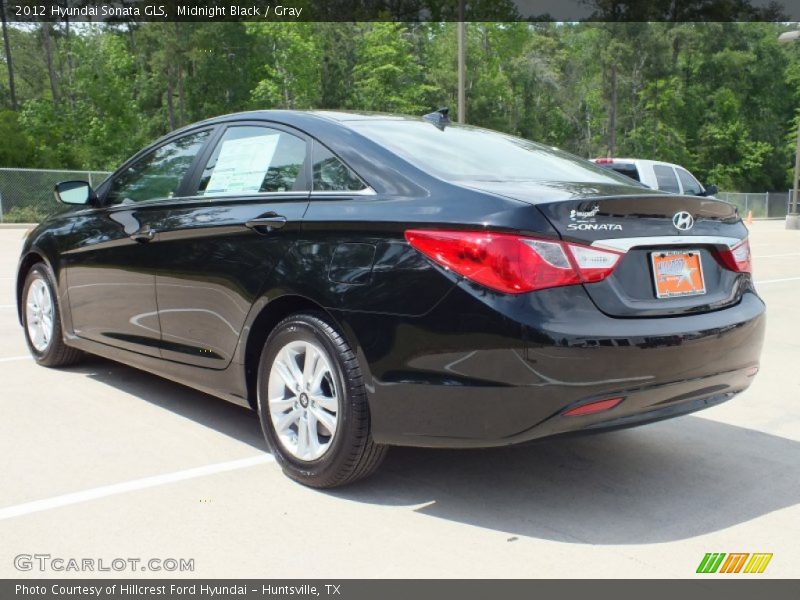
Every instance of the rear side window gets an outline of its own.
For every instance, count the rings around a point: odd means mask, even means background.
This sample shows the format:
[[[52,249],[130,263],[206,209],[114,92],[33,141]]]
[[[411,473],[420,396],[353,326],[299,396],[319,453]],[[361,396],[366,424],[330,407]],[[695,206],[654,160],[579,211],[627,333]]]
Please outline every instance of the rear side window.
[[[695,195],[702,193],[703,189],[699,182],[687,171],[681,168],[676,168],[677,173],[683,188],[684,194]]]
[[[680,193],[678,182],[674,169],[670,167],[662,165],[654,165],[653,168],[657,179],[658,189],[661,190],[673,193]]]
[[[208,130],[183,137],[160,147],[141,158],[114,179],[106,196],[106,204],[125,204],[172,197],[176,194],[188,170],[210,135]]]
[[[610,168],[619,173],[637,181],[640,181],[640,176],[637,168],[635,164],[627,163],[621,163],[617,164],[609,165]]]
[[[296,136],[280,130],[258,126],[237,126],[228,128],[209,159],[202,174],[197,194],[210,196],[250,194],[291,191],[301,191],[306,188],[303,175],[303,166],[306,160],[306,141]]]
[[[322,144],[315,142],[313,146],[313,191],[359,191],[367,187],[355,173]]]

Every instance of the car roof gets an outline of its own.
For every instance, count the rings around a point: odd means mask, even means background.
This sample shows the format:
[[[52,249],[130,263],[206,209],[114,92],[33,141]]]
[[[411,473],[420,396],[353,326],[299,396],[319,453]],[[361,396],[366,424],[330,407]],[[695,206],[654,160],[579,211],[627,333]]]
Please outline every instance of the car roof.
[[[360,111],[326,110],[297,110],[269,109],[267,110],[255,110],[224,114],[190,124],[186,128],[191,128],[225,122],[233,120],[251,119],[256,120],[282,120],[298,122],[322,119],[333,122],[344,123],[350,121],[362,121],[366,120],[379,121],[422,121],[422,117],[400,114]]]
[[[256,121],[271,121],[295,127],[312,134],[320,127],[325,125],[350,129],[348,122],[365,121],[407,121],[411,122],[424,121],[421,116],[361,111],[327,110],[301,110],[269,109],[267,110],[257,110],[228,113],[192,123],[172,131],[155,141],[152,145],[156,145],[169,137],[178,136],[200,128],[237,121],[249,120]]]
[[[383,120],[400,121],[419,121],[423,120],[421,116],[415,116],[403,114],[399,114],[365,111],[352,111],[330,110],[309,111],[311,114],[341,122],[354,121],[379,121]]]

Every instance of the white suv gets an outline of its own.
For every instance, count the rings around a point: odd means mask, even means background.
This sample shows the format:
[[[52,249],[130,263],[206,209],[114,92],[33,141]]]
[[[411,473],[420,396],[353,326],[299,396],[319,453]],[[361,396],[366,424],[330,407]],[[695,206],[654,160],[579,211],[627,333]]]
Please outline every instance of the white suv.
[[[687,170],[679,165],[658,161],[629,158],[598,158],[593,161],[600,166],[611,169],[642,183],[653,189],[679,194],[701,196],[713,196],[717,191],[716,186],[712,185],[705,187]]]

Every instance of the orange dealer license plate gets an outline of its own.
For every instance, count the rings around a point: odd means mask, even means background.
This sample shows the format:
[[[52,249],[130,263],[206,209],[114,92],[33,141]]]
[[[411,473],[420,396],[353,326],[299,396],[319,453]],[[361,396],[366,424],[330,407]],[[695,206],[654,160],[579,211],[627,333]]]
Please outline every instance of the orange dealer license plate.
[[[682,250],[680,251],[667,251],[653,252],[651,255],[656,294],[657,298],[667,298],[705,294],[706,290],[702,270],[701,258],[699,251],[691,250]]]

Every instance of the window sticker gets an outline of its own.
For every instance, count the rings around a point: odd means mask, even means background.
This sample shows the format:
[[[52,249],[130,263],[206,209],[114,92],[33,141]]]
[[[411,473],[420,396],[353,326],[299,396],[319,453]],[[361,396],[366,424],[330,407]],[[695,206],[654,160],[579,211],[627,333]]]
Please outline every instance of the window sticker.
[[[256,193],[260,191],[276,150],[280,133],[270,134],[223,141],[215,166],[204,195],[244,193],[248,192]]]

